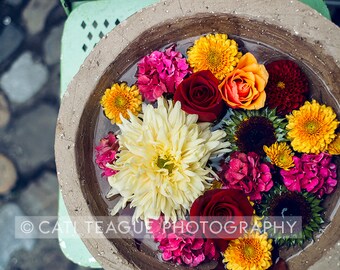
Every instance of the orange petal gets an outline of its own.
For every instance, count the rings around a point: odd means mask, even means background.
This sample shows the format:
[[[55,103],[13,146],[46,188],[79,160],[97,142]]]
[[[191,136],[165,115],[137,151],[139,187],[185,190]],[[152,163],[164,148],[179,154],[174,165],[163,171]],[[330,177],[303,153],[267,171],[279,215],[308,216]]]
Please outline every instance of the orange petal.
[[[247,106],[241,108],[243,108],[249,110],[256,110],[264,107],[265,102],[266,98],[266,94],[263,90],[263,92],[261,92],[258,98],[254,100],[253,101],[252,103]]]
[[[264,65],[259,65],[259,67],[260,67],[258,72],[256,73],[264,79],[266,83],[268,82],[269,74],[266,69]]]
[[[242,69],[247,66],[257,62],[256,58],[252,54],[248,52],[249,53],[247,53],[241,57],[238,64],[236,69]]]
[[[266,85],[267,82],[261,77],[259,75],[255,75],[255,86],[258,90],[260,92],[264,91],[264,89]]]

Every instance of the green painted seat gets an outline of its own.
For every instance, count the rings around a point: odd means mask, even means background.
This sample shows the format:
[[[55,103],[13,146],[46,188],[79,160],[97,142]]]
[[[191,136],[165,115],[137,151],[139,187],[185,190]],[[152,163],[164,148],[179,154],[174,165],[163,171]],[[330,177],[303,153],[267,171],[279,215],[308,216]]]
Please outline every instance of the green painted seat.
[[[111,0],[89,1],[80,1],[60,0],[69,17],[66,20],[62,39],[61,62],[61,96],[65,93],[67,86],[80,67],[86,57],[103,36],[104,36],[118,24],[137,11],[144,7],[159,1],[157,0]],[[59,239],[60,247],[68,259],[82,266],[94,268],[100,268],[100,266],[89,252],[78,235],[69,226],[71,221],[66,209],[61,193],[59,193]],[[330,18],[329,12],[326,6],[322,0],[300,0],[309,5],[317,10],[326,17]]]
[[[60,69],[61,67],[61,96],[65,93],[67,86],[73,77],[77,72],[88,54],[99,41],[104,36],[118,24],[137,11],[148,5],[155,3],[158,0],[119,0],[85,1],[70,2],[63,0],[62,4],[67,14],[69,15],[65,23],[62,39],[61,60]],[[59,244],[65,256],[75,263],[85,267],[100,268],[100,266],[89,252],[78,235],[70,227],[71,221],[66,209],[63,199],[60,192],[59,197]]]

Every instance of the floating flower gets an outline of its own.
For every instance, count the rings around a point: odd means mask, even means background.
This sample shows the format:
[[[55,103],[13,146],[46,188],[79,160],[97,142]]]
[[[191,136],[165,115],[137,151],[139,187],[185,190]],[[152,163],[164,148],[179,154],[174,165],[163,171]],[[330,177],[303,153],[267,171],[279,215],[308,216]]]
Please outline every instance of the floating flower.
[[[327,150],[329,154],[334,155],[340,155],[340,135],[339,132],[336,136],[336,137],[328,146]]]
[[[305,103],[299,110],[294,110],[291,115],[287,115],[288,123],[286,127],[288,131],[288,137],[291,141],[291,145],[295,151],[306,153],[313,153],[317,154],[326,150],[328,146],[336,136],[335,131],[339,123],[336,118],[336,114],[331,107],[324,105],[320,105],[317,101],[313,100],[311,103],[307,101]]]
[[[317,232],[320,228],[321,224],[324,222],[321,216],[323,209],[320,205],[321,201],[311,194],[306,192],[302,193],[294,192],[288,190],[283,186],[279,185],[274,187],[270,192],[264,195],[264,199],[259,206],[260,214],[264,216],[266,221],[272,217],[281,217],[284,219],[288,220],[292,217],[301,217],[301,221],[295,220],[297,219],[291,221],[297,222],[292,232],[289,228],[282,234],[282,230],[276,231],[267,231],[271,234],[273,234],[274,242],[280,245],[294,246],[295,245],[302,245],[307,240],[311,239],[313,235],[313,232]]]
[[[266,102],[269,108],[276,109],[278,114],[283,116],[290,113],[294,110],[300,108],[306,100],[308,92],[308,81],[306,76],[299,67],[296,63],[290,60],[280,60],[269,63],[265,66],[269,74],[269,79],[266,88],[265,88],[267,96]]]
[[[138,88],[146,101],[153,102],[164,93],[174,93],[177,87],[186,75],[190,73],[188,64],[179,51],[175,51],[175,46],[171,46],[163,52],[157,51],[152,52],[151,54],[144,57],[137,65],[138,69],[136,75]]]
[[[268,118],[261,116],[253,116],[248,119],[243,121],[239,126],[237,130],[235,135],[236,139],[236,144],[240,151],[249,152],[253,151],[259,154],[264,155],[263,145],[274,143],[276,140],[275,129],[272,122]]]
[[[275,110],[271,110],[265,107],[265,109],[253,111],[243,111],[229,110],[227,115],[230,118],[224,121],[227,135],[227,140],[231,142],[232,146],[232,150],[236,150],[247,153],[250,152],[254,152],[263,156],[264,154],[263,146],[272,144],[276,141],[285,141],[286,132],[285,128],[286,122],[284,118],[280,118],[276,115]]]
[[[230,161],[225,165],[221,176],[226,188],[233,189],[242,190],[246,195],[250,197],[250,200],[255,200],[260,201],[262,197],[262,193],[267,192],[271,189],[273,185],[272,176],[268,164],[260,162],[260,156],[253,152],[247,154],[239,152],[233,152],[230,157]]]
[[[215,247],[211,241],[205,240],[197,234],[192,234],[195,230],[187,220],[179,220],[174,224],[172,226],[164,225],[164,218],[162,217],[157,220],[151,220],[151,229],[150,231],[153,235],[155,241],[159,243],[158,249],[162,252],[162,259],[166,261],[171,261],[180,265],[186,265],[190,267],[195,267],[206,260],[216,260],[219,255]]]
[[[271,147],[264,146],[263,149],[273,165],[275,165],[280,168],[287,170],[292,167],[294,166],[293,158],[293,154],[294,155],[289,147],[286,142],[280,142],[282,143],[275,142],[275,143],[270,146]]]
[[[219,86],[222,97],[229,107],[236,109],[256,110],[264,107],[266,96],[264,89],[268,80],[268,73],[265,68],[264,65],[258,64],[256,58],[251,53],[247,53],[242,56],[235,70],[228,74]]]
[[[161,216],[157,219],[150,219],[149,222],[149,231],[152,235],[155,242],[159,242],[166,238],[168,234],[172,232],[172,224],[168,222],[165,222],[164,217],[165,216]]]
[[[193,237],[185,236],[187,237],[181,237],[177,234],[173,234],[168,238],[166,238],[160,242],[159,248],[162,252],[162,259],[166,261],[173,261],[173,262],[181,265],[184,264],[190,267],[194,267],[198,265],[205,260],[204,249],[204,239],[197,239]]]
[[[224,258],[223,262],[226,263],[226,269],[233,270],[249,269],[263,270],[267,269],[272,265],[271,252],[273,248],[272,245],[272,240],[267,238],[267,234],[261,234],[258,232],[251,233],[247,233],[242,237],[238,239],[230,241],[228,248],[223,253]]]
[[[118,151],[119,145],[116,136],[111,132],[109,132],[107,136],[101,139],[99,145],[95,147],[96,154],[96,158],[95,161],[98,166],[101,170],[103,170],[102,176],[111,176],[117,173],[117,171],[116,171],[111,168],[107,167],[107,164],[112,164],[115,162],[116,158],[116,154]]]
[[[220,130],[211,132],[208,123],[197,124],[197,115],[188,115],[181,108],[180,101],[173,105],[172,101],[167,101],[162,98],[158,98],[158,109],[149,104],[143,107],[143,115],[137,117],[130,113],[130,120],[123,119],[123,123],[118,125],[122,133],[118,137],[120,145],[120,152],[113,168],[119,172],[108,179],[112,188],[108,196],[118,194],[122,196],[112,211],[113,216],[130,201],[130,207],[135,207],[133,219],[157,219],[163,213],[166,221],[170,219],[174,222],[178,219],[183,219],[186,212],[196,198],[200,196],[209,185],[207,180],[212,178],[209,174],[213,171],[206,165],[211,156],[227,152],[229,143],[221,141],[225,136],[225,132]]]
[[[320,198],[325,194],[330,194],[334,191],[337,184],[337,168],[335,164],[331,162],[331,155],[325,153],[321,153],[317,155],[313,154],[303,154],[301,158],[298,157],[294,157],[294,161],[295,167],[287,171],[281,170],[281,174],[283,178],[284,183],[288,190],[293,191],[297,191],[306,190],[307,192],[314,193]]]
[[[225,104],[218,89],[218,81],[212,73],[207,70],[203,70],[205,71],[200,71],[193,74],[189,77],[183,80],[179,85],[175,93],[174,97],[174,101],[180,101],[183,110],[191,114],[198,114],[199,120],[200,121],[214,122],[225,110]]]
[[[204,234],[206,238],[214,242],[221,252],[228,246],[228,241],[232,239],[238,238],[241,232],[240,226],[242,226],[242,222],[247,222],[249,217],[252,217],[253,212],[253,208],[244,193],[238,190],[226,189],[216,189],[212,190],[209,190],[195,200],[190,210],[190,220],[196,224],[199,224],[201,230]],[[231,224],[229,228],[222,230],[218,225],[226,226],[226,224]],[[217,228],[214,227],[216,224]]]
[[[221,80],[230,72],[234,69],[243,53],[238,52],[238,44],[233,40],[227,38],[229,37],[225,34],[209,34],[206,36],[201,37],[195,41],[194,45],[188,49],[188,62],[195,72],[205,70],[210,70],[214,74],[217,79]]]
[[[110,119],[112,124],[121,123],[120,115],[128,119],[129,117],[129,110],[133,115],[137,115],[141,109],[142,100],[138,89],[134,84],[131,88],[125,83],[120,84],[116,83],[110,88],[106,89],[105,93],[102,98],[100,102],[103,108],[105,114],[108,119]]]

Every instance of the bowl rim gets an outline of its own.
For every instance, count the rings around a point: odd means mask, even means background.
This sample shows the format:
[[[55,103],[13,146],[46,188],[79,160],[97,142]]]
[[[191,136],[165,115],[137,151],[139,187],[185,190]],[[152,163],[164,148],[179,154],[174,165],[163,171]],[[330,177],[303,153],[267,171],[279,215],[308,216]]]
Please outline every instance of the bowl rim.
[[[137,41],[141,33],[147,30],[156,28],[169,22],[202,15],[218,17],[227,14],[246,20],[250,20],[285,30],[293,37],[300,37],[302,41],[321,48],[328,61],[331,65],[334,72],[339,74],[340,66],[339,60],[340,54],[340,47],[335,45],[340,43],[340,32],[338,27],[309,7],[295,0],[284,2],[280,0],[255,0],[251,2],[244,0],[233,1],[217,0],[201,0],[200,4],[193,6],[191,0],[167,0],[152,5],[133,15],[116,27],[100,41],[86,59],[78,72],[70,83],[62,100],[57,122],[55,145],[56,164],[61,192],[72,221],[83,219],[92,222],[98,220],[92,214],[90,207],[82,191],[80,175],[78,171],[77,154],[75,145],[79,134],[79,127],[81,123],[82,115],[101,77],[105,74],[111,65],[125,48]],[[82,239],[90,252],[103,267],[109,269],[138,269],[135,265],[120,255],[116,247],[103,235],[94,234],[92,240],[90,235]],[[331,223],[327,230],[327,240],[335,242],[340,238],[340,234]],[[308,249],[289,262],[293,265],[308,258]],[[331,89],[330,94],[334,96],[337,103],[340,96],[339,89]],[[304,267],[311,265],[319,259],[320,257],[314,256]],[[85,227],[79,227],[79,234],[89,234]],[[340,215],[334,215],[334,224],[340,224]],[[325,245],[321,239],[317,244],[321,247]],[[337,80],[336,76],[331,74],[332,80]],[[101,250],[106,251],[104,256],[100,254]]]

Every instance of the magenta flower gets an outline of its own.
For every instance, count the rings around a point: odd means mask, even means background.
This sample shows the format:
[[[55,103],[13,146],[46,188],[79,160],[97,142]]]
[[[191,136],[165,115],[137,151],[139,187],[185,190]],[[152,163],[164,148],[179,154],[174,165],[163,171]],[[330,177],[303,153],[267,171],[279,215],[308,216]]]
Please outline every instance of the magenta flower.
[[[301,158],[293,157],[295,167],[287,171],[283,170],[280,171],[284,183],[288,190],[301,192],[301,190],[306,190],[307,192],[314,193],[320,198],[325,194],[329,194],[333,192],[337,184],[337,169],[335,164],[331,162],[331,155],[327,153],[321,153],[319,154],[303,154]]]
[[[226,164],[222,166],[223,168],[221,175],[222,180],[224,184],[226,189],[236,189],[244,191],[247,196],[252,200],[260,201],[262,198],[262,193],[268,191],[272,188],[273,184],[272,177],[270,170],[269,163],[260,163],[260,156],[253,152],[247,154],[239,152],[235,152],[231,154],[230,161]]]
[[[96,154],[96,158],[95,161],[98,166],[101,170],[103,170],[102,176],[106,176],[108,177],[113,175],[117,173],[118,172],[108,167],[107,168],[107,164],[113,164],[116,159],[116,154],[118,150],[119,146],[118,141],[115,135],[111,132],[109,132],[107,136],[101,139],[99,145],[95,147]]]
[[[293,159],[295,166],[289,170],[281,170],[280,173],[284,180],[284,183],[288,190],[293,191],[301,192],[301,181],[304,176],[302,172],[302,164],[300,158],[294,156]]]
[[[146,56],[137,64],[138,68],[136,76],[137,78],[137,85],[144,99],[150,102],[154,102],[158,98],[164,93],[174,93],[176,88],[182,81],[185,76],[190,73],[189,66],[181,53],[175,50],[175,44],[163,52],[157,51],[152,52],[151,54]]]
[[[184,264],[190,267],[194,267],[206,260],[216,260],[219,255],[212,241],[203,239],[196,234],[196,231],[187,220],[180,220],[173,224],[165,223],[162,216],[157,220],[151,220],[150,225],[150,231],[153,235],[155,242],[160,242],[158,247],[162,254],[162,259],[166,261],[171,261],[180,265]]]
[[[149,223],[149,232],[151,232],[155,241],[156,242],[160,242],[167,237],[168,234],[171,233],[171,227],[172,227],[169,223],[165,223],[164,216],[160,216],[159,219],[155,220],[156,219],[151,219]]]

